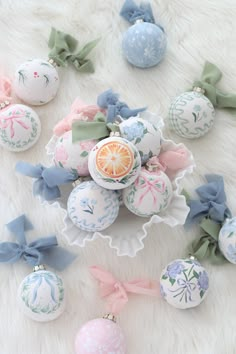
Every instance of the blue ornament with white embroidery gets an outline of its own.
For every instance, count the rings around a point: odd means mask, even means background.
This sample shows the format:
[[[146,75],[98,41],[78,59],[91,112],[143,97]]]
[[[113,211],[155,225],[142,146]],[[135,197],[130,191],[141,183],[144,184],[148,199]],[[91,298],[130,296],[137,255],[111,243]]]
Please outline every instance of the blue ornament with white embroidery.
[[[166,52],[167,38],[164,29],[155,22],[150,4],[148,3],[142,4],[138,6],[131,0],[126,0],[121,10],[120,15],[133,25],[123,34],[122,47],[123,53],[129,63],[137,67],[144,68],[152,67],[158,64],[163,58]]]

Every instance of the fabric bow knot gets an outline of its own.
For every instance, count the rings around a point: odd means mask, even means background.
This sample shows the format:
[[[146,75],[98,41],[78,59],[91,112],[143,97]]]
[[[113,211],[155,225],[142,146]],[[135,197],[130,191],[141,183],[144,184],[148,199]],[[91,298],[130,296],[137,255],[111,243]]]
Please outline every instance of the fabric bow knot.
[[[0,103],[7,101],[11,102],[12,101],[11,92],[12,83],[11,82],[7,77],[1,76],[0,79]]]
[[[106,298],[109,312],[116,314],[121,311],[128,301],[128,293],[140,294],[153,296],[157,296],[159,293],[159,288],[158,283],[154,281],[142,280],[140,279],[129,282],[121,282],[114,277],[111,273],[97,266],[90,267],[90,271],[93,277],[99,281],[99,285],[101,297]]]
[[[199,81],[195,81],[193,87],[197,87],[201,88],[205,91],[204,94],[210,100],[214,107],[223,108],[236,108],[236,94],[226,94],[217,89],[215,86],[222,76],[222,73],[217,66],[212,63],[206,61],[201,78]]]
[[[120,12],[120,15],[125,19],[132,24],[133,24],[138,20],[140,19],[144,21],[144,22],[155,23],[155,21],[151,7],[149,3],[143,3],[139,6],[137,6],[133,0],[126,0]]]
[[[41,196],[45,200],[50,201],[58,198],[62,195],[58,186],[66,184],[74,181],[78,179],[78,174],[69,171],[63,168],[54,166],[47,168],[40,164],[34,166],[28,163],[20,161],[16,165],[15,170],[20,173],[26,176],[31,177],[36,179],[33,184],[33,194]]]
[[[22,257],[29,265],[34,266],[42,264],[46,264],[58,270],[62,270],[65,268],[74,260],[76,256],[58,246],[57,240],[56,236],[51,236],[43,238],[40,238],[28,244],[26,243],[25,231],[33,230],[33,226],[24,214],[20,216],[6,225],[9,231],[14,234],[17,240],[17,243],[9,242],[4,242],[0,243],[0,262],[7,263],[13,263],[17,262]]]

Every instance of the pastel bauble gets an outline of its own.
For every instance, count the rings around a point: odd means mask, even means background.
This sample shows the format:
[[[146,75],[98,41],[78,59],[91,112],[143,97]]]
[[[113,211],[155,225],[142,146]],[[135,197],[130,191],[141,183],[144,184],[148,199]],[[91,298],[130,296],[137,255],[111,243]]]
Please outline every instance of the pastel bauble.
[[[95,319],[88,322],[81,328],[76,337],[75,344],[75,348],[76,354],[126,354],[126,347],[124,334],[119,325],[110,320],[100,318],[102,319]]]
[[[77,227],[83,230],[92,232],[99,231],[103,230],[109,227],[116,219],[118,215],[119,211],[119,203],[120,205],[119,195],[114,191],[105,189],[93,181],[86,181],[88,182],[83,182],[74,188],[70,195],[68,200],[67,207],[68,216]]]
[[[209,285],[209,280],[208,275],[204,267],[200,263],[195,260],[189,259],[177,259],[167,265],[164,269],[161,274],[160,280],[161,294],[164,299],[171,305],[177,308],[182,309],[192,308],[198,306],[205,298],[207,294]]]
[[[129,141],[120,137],[110,137],[112,138],[107,138],[99,142],[91,151],[88,164],[90,173],[95,182],[104,188],[117,190],[125,188],[134,182],[138,175],[141,168],[141,162],[140,155],[136,147]]]
[[[166,51],[167,41],[166,35],[163,29],[157,25],[152,23],[144,22],[140,22],[136,21],[138,22],[132,26],[124,33],[122,43],[122,47],[123,53],[128,62],[132,64],[137,67],[144,68],[148,68],[156,65],[162,60],[164,56]]]
[[[133,213],[139,216],[145,217],[149,217],[153,215],[157,214],[165,210],[168,206],[172,197],[173,191],[171,182],[168,177],[165,173],[161,171],[155,172],[150,172],[143,167],[138,177],[132,185],[123,190],[123,201],[126,207]]]
[[[22,282],[19,287],[18,292],[18,302],[23,313],[34,321],[44,322],[53,320],[60,316],[64,310],[65,305],[64,288],[62,279],[57,275],[49,271],[42,270],[31,273],[27,276]]]
[[[227,219],[223,226],[222,227],[219,234],[219,241],[218,239],[220,249],[225,258],[230,262],[234,264],[236,264],[236,217],[231,218],[233,219]]]
[[[161,136],[160,132],[155,125],[148,121],[141,118],[136,117],[132,117],[126,120],[119,124],[120,133],[122,137],[133,143],[137,148],[140,154],[141,158],[142,164],[146,163],[148,159],[149,159],[153,156],[158,156],[160,152],[161,146]]]
[[[192,139],[198,138],[205,135],[212,128],[214,121],[215,115],[215,111],[213,106],[209,99],[201,93],[193,91],[189,91],[191,92],[186,92],[177,97],[172,103],[169,112],[169,117],[170,127],[180,136],[185,138]]]
[[[84,141],[72,142],[72,131],[67,131],[63,135],[59,137],[55,147],[53,158],[55,165],[62,167],[69,170],[75,171],[81,176],[89,176],[88,161],[88,157],[90,152],[93,147],[97,144],[98,140],[88,140]]]
[[[16,152],[24,151],[32,147],[36,143],[39,138],[41,131],[41,124],[38,115],[31,108],[24,105],[17,104],[7,106],[5,109],[0,110],[0,145],[5,149]]]
[[[33,59],[25,62],[18,67],[15,73],[14,84],[14,89],[17,96],[22,100],[28,104],[33,105],[42,105],[47,103],[53,99],[56,96],[59,85],[59,79],[58,74],[56,68],[47,61],[39,59]]]

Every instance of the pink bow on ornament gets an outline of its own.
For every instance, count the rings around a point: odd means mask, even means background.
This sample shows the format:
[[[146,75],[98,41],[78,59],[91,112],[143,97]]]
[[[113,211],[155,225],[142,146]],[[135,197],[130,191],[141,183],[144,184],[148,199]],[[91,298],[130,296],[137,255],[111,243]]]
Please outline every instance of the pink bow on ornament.
[[[11,93],[11,82],[7,77],[1,76],[0,79],[0,103],[2,103],[6,101],[10,101],[9,102],[12,100]]]
[[[97,266],[90,267],[90,271],[94,278],[99,281],[99,285],[101,297],[106,298],[108,307],[108,311],[113,314],[117,314],[121,311],[128,301],[128,293],[140,294],[154,296],[159,296],[159,287],[158,282],[154,281],[144,280],[140,279],[129,282],[121,282],[114,277],[111,273]]]
[[[139,199],[139,205],[142,203],[143,199],[147,193],[151,192],[153,199],[153,204],[156,205],[157,200],[155,192],[157,192],[164,193],[165,189],[166,186],[164,181],[163,181],[157,176],[158,177],[154,180],[150,181],[149,179],[142,175],[142,177],[138,177],[135,181],[135,186],[137,186],[141,189],[145,189]],[[145,183],[140,183],[140,178],[142,182],[145,181],[143,182]]]
[[[23,122],[20,120],[20,118],[25,117],[25,113],[23,110],[19,109],[18,110],[12,111],[10,116],[5,116],[1,115],[0,120],[0,127],[4,129],[8,127],[9,125],[10,129],[11,138],[13,138],[15,134],[14,125],[15,122],[19,124],[22,128],[27,129],[25,130],[29,129],[29,126],[28,126]]]
[[[165,172],[168,177],[172,180],[173,180],[178,172],[184,168],[186,168],[190,163],[190,155],[188,151],[186,149],[182,148],[178,148],[174,151],[162,151],[158,157],[159,161],[162,166],[165,166]]]
[[[105,111],[96,105],[88,105],[84,104],[84,102],[77,98],[72,104],[70,113],[62,120],[55,126],[53,131],[55,135],[60,136],[64,133],[71,130],[73,121],[77,120],[82,121],[93,121],[95,116],[98,112],[102,112],[104,113]]]

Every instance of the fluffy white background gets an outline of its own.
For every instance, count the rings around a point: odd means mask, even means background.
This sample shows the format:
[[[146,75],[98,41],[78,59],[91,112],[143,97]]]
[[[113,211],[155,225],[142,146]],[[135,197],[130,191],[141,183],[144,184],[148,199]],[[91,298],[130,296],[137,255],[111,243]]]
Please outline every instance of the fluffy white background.
[[[158,67],[145,71],[129,66],[122,57],[121,48],[122,33],[129,27],[119,15],[123,0],[56,0],[26,1],[2,0],[0,9],[1,67],[5,74],[12,75],[17,65],[26,59],[34,57],[47,58],[47,40],[52,26],[70,33],[78,38],[82,44],[101,35],[102,40],[91,55],[97,68],[95,74],[78,74],[71,67],[60,71],[61,85],[57,98],[48,105],[36,108],[42,123],[42,137],[34,148],[24,153],[16,154],[1,150],[0,189],[1,240],[10,239],[3,225],[22,213],[26,213],[37,229],[28,236],[31,240],[37,235],[57,234],[60,244],[67,245],[60,233],[62,228],[62,212],[54,208],[41,206],[31,193],[30,180],[14,175],[14,164],[20,159],[35,163],[49,163],[44,148],[51,135],[53,126],[69,112],[70,106],[75,97],[79,96],[88,103],[94,103],[98,94],[111,86],[132,106],[148,106],[151,111],[159,110],[165,119],[172,98],[192,85],[193,80],[199,78],[205,59],[212,61],[220,67],[224,74],[220,87],[229,91],[236,90],[235,62],[236,0],[156,0],[152,2],[155,18],[165,27],[168,37],[168,50],[164,61]],[[76,262],[62,274],[68,295],[66,311],[57,321],[43,324],[32,322],[19,313],[16,304],[16,292],[19,284],[31,269],[22,262],[14,265],[0,265],[0,354],[74,354],[74,336],[82,324],[103,314],[104,306],[97,293],[97,286],[88,274],[88,265],[99,264],[111,270],[121,279],[127,280],[139,277],[159,278],[160,271],[169,261],[186,255],[188,245],[198,234],[197,227],[187,234],[181,226],[173,229],[163,225],[153,226],[145,243],[145,249],[133,259],[117,257],[104,240],[98,240],[87,245],[85,249],[75,249],[79,256]],[[213,266],[206,262],[210,277],[210,288],[209,295],[199,308],[186,311],[176,310],[160,299],[134,296],[118,320],[126,335],[128,344],[128,354],[236,354],[236,340],[235,333],[236,289],[235,266],[229,264],[222,266]],[[200,140],[185,142],[194,154],[197,166],[194,174],[185,180],[185,186],[190,192],[204,182],[204,173],[218,173],[224,175],[229,207],[235,213],[236,177],[235,161],[236,141],[236,120],[227,112],[218,110],[215,125],[209,135]],[[182,140],[166,130],[165,135],[178,142]]]

